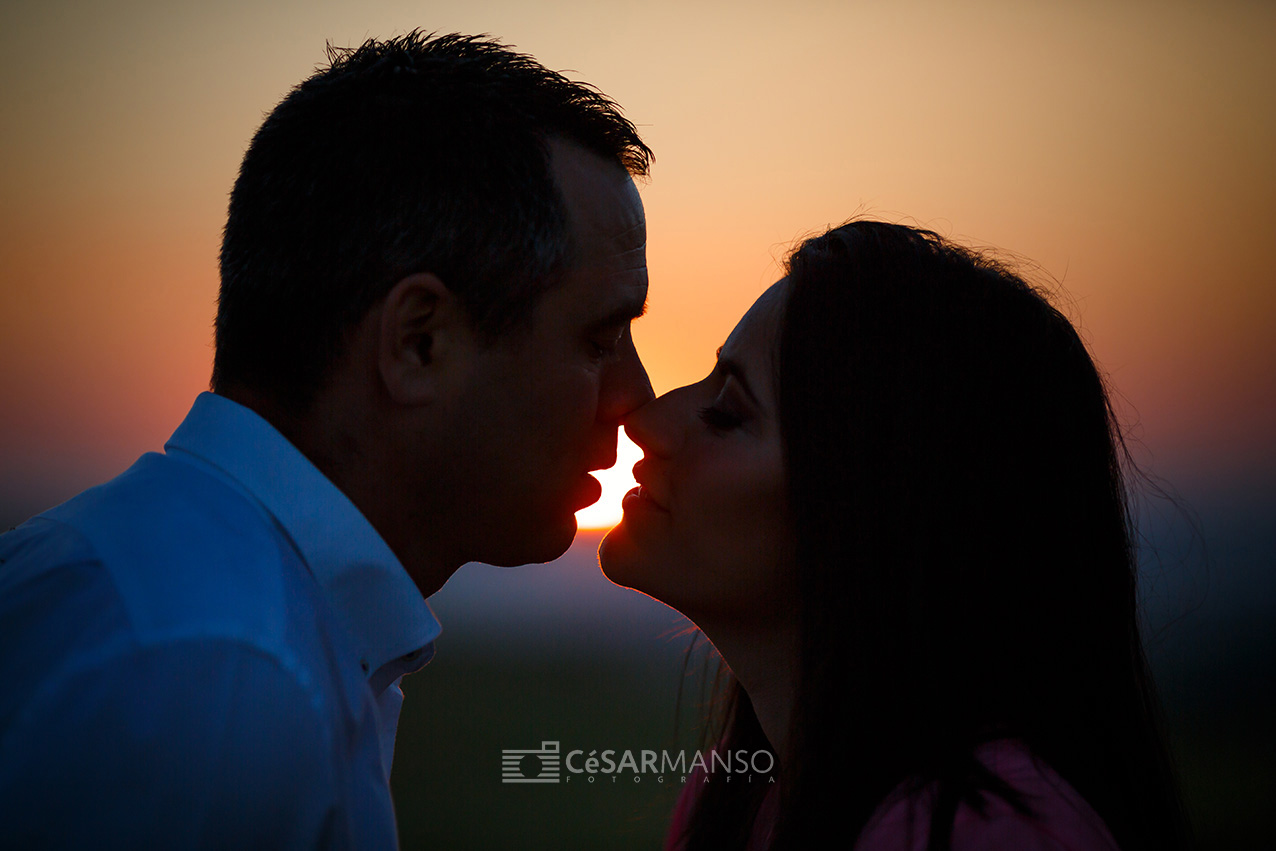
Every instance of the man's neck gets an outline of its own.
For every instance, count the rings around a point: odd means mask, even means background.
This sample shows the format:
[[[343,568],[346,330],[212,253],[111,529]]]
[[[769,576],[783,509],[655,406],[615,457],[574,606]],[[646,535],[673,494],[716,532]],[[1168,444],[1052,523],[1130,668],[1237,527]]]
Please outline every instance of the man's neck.
[[[301,415],[290,410],[269,395],[240,385],[223,390],[218,393],[250,409],[271,424],[347,497],[385,541],[425,597],[434,594],[467,559],[445,556],[447,521],[428,512],[402,496],[398,486],[402,477],[402,459],[397,457],[388,435],[369,435],[352,414],[359,405],[331,405],[320,399]],[[439,534],[428,534],[426,530],[438,530]]]

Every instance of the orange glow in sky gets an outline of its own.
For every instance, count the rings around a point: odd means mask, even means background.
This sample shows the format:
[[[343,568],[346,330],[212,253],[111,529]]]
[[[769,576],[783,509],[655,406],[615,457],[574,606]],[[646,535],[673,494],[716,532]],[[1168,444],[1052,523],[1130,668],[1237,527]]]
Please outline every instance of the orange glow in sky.
[[[625,493],[638,485],[632,475],[632,468],[643,456],[641,449],[631,441],[622,429],[619,434],[616,464],[610,469],[592,474],[602,483],[602,495],[596,503],[576,513],[577,524],[580,529],[608,529],[616,525],[622,517],[621,501]]]
[[[515,2],[241,3],[192,4],[17,0],[0,11],[0,140],[0,513],[11,522],[113,475],[166,440],[210,377],[219,239],[237,166],[262,117],[324,58],[325,41],[341,46],[416,29],[492,34],[614,97],[656,153],[652,176],[639,184],[648,219],[649,312],[634,328],[635,341],[657,394],[699,379],[711,369],[715,350],[753,300],[781,273],[779,263],[796,240],[860,213],[925,225],[964,242],[997,246],[1031,259],[1067,290],[1064,304],[1118,391],[1122,413],[1159,472],[1193,469],[1218,476],[1276,463],[1276,267],[1270,262],[1272,198],[1276,198],[1276,3],[1025,3],[1015,0],[860,2]],[[616,499],[581,514],[581,526],[608,526],[618,514]]]

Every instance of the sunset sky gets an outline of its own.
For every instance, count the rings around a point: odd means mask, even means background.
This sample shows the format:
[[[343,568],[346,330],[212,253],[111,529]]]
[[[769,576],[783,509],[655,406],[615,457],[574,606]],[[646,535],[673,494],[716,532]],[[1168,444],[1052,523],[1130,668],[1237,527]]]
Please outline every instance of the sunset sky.
[[[1170,480],[1201,481],[1276,474],[1276,290],[1271,213],[1276,190],[1276,3],[858,2],[372,2],[49,2],[6,3],[0,14],[0,103],[0,509],[9,523],[113,475],[166,438],[208,381],[217,281],[216,257],[228,194],[245,147],[265,112],[324,59],[324,44],[349,45],[414,29],[491,33],[618,100],[657,154],[650,181],[640,186],[649,222],[650,311],[633,330],[657,393],[700,378],[737,318],[778,274],[778,263],[795,240],[858,214],[919,223],[969,243],[994,246],[1035,261],[1041,281],[1061,281],[1067,307],[1117,388],[1142,461]]]

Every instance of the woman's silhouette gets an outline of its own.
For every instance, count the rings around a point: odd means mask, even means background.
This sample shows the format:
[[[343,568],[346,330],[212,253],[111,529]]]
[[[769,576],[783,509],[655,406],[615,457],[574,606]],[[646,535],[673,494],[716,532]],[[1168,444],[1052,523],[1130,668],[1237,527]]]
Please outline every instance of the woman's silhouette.
[[[689,781],[669,839],[673,848],[810,848],[857,843],[857,848],[1175,848],[1186,844],[1186,825],[1167,753],[1139,633],[1130,519],[1123,479],[1124,447],[1101,377],[1073,327],[1043,296],[1004,265],[925,230],[857,220],[804,243],[790,258],[787,276],[763,295],[735,329],[706,380],[669,393],[632,415],[625,428],[646,454],[634,471],[641,487],[626,498],[625,519],[602,544],[602,567],[614,582],[646,592],[687,614],[716,646],[733,675],[718,747],[775,750],[781,766],[777,785]]]

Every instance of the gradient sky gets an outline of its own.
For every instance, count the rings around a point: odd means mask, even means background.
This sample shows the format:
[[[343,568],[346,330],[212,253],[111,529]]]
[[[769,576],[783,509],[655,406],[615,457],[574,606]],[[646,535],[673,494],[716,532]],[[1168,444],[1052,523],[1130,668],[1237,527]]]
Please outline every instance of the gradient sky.
[[[0,134],[5,154],[0,165],[0,503],[10,521],[118,472],[143,451],[158,448],[208,381],[220,230],[239,159],[264,113],[324,58],[325,40],[344,46],[413,29],[492,33],[617,99],[657,153],[651,181],[641,187],[649,221],[650,307],[634,334],[658,393],[701,378],[736,319],[778,274],[778,263],[795,240],[859,213],[919,223],[970,243],[994,246],[1034,260],[1044,281],[1061,281],[1066,305],[1119,392],[1143,461],[1169,478],[1218,479],[1276,470],[1276,274],[1269,259],[1276,168],[1276,3],[795,2],[308,3],[52,2],[6,3],[0,14]]]

